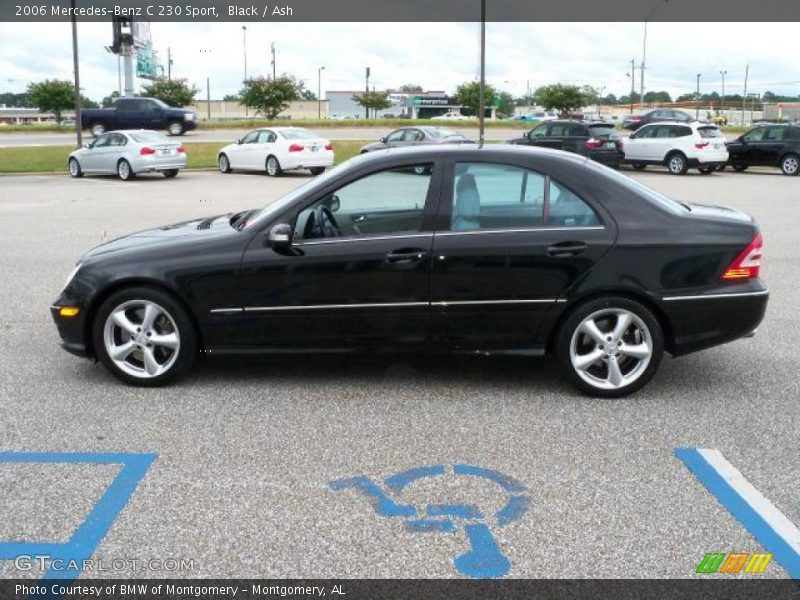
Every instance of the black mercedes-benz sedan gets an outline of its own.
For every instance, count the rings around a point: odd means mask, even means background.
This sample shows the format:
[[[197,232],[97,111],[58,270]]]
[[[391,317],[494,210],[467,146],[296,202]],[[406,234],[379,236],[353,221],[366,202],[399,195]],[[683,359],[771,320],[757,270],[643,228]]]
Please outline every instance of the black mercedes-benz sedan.
[[[117,378],[135,385],[162,385],[186,373],[198,358],[237,354],[409,350],[556,356],[569,380],[586,393],[601,397],[622,396],[643,387],[655,373],[665,351],[676,356],[750,336],[765,315],[768,291],[759,276],[762,240],[753,218],[731,208],[677,202],[586,158],[558,151],[507,145],[486,147],[453,145],[383,151],[356,157],[260,209],[185,222],[136,233],[99,246],[83,255],[51,309],[66,350],[101,360]]]

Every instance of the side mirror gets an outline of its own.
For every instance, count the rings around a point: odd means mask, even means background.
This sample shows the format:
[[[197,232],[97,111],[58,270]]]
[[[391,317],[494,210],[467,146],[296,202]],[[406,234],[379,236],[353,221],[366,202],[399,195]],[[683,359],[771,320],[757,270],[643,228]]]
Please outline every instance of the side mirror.
[[[328,204],[328,208],[333,212],[335,212],[339,210],[340,206],[340,200],[338,196],[334,194],[331,198]]]
[[[238,138],[236,141],[236,143],[240,145],[241,143],[242,145],[242,138]]]
[[[268,245],[273,249],[278,251],[287,250],[291,247],[292,235],[292,229],[290,225],[285,223],[274,225],[270,230],[268,236]]]
[[[91,148],[91,144],[89,143],[84,143],[82,148],[89,149]]]
[[[386,143],[387,139],[386,136],[384,136],[378,139],[382,143]]]

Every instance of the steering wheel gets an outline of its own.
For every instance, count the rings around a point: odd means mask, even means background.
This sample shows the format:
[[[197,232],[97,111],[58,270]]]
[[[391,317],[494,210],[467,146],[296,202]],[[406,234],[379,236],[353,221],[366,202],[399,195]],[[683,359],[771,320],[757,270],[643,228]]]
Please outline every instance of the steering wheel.
[[[341,231],[335,218],[331,210],[323,204],[319,204],[309,215],[304,228],[304,238],[337,237],[342,236]]]

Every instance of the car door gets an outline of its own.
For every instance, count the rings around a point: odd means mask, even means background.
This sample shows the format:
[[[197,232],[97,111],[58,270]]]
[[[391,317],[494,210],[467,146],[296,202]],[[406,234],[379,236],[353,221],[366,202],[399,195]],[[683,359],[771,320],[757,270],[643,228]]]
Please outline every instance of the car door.
[[[99,149],[98,160],[98,171],[105,173],[117,173],[117,164],[120,158],[122,158],[128,140],[122,133],[113,132],[109,134],[107,145]]]
[[[548,132],[549,124],[544,122],[538,125],[525,134],[525,143],[528,145],[540,145],[539,142],[543,140],[547,137]]]
[[[274,131],[268,130],[263,130],[259,132],[257,140],[252,151],[249,156],[250,168],[255,170],[266,169],[266,160],[269,155],[279,155],[280,151],[278,147],[278,136]]]
[[[675,126],[667,124],[654,125],[655,129],[653,135],[650,139],[648,145],[648,160],[660,162],[664,160],[667,154],[676,147],[677,128],[686,129],[691,135],[691,129],[680,126]]]
[[[247,345],[278,348],[345,348],[425,343],[428,334],[429,316],[432,226],[441,185],[441,168],[433,162],[396,162],[393,166],[375,167],[370,171],[335,181],[275,220],[254,238],[244,255],[242,265],[244,315],[243,338]],[[288,223],[293,231],[291,250],[276,250],[267,243],[270,227],[278,223]],[[414,174],[414,167],[421,167],[424,175]],[[331,222],[341,235],[332,235]]]
[[[231,168],[238,169],[251,169],[253,151],[258,140],[259,130],[254,130],[249,132],[239,140],[237,144],[231,146],[227,152]]]
[[[403,145],[403,142],[405,134],[406,129],[399,129],[392,132],[385,137],[384,145],[391,148],[396,147]]]
[[[623,144],[626,160],[635,161],[641,161],[645,162],[651,159],[654,154],[653,149],[653,136],[656,131],[657,126],[651,125],[646,125],[641,127],[626,140]]]
[[[109,168],[109,163],[111,163],[110,157],[117,149],[111,146],[112,137],[118,134],[110,133],[105,133],[98,137],[90,147],[90,151],[87,154],[87,158],[84,162],[84,171],[95,173],[114,173],[116,170],[116,164]]]
[[[539,328],[548,310],[561,301],[565,293],[609,248],[615,238],[615,229],[610,218],[603,217],[566,185],[554,180],[545,172],[528,166],[524,157],[509,164],[494,162],[470,161],[449,163],[440,206],[439,225],[434,239],[431,287],[432,331],[436,343],[465,348],[516,348],[541,350],[544,341],[539,336]]]
[[[563,149],[569,138],[570,124],[565,122],[550,122],[548,126],[546,135],[535,139],[534,145],[555,149]]]
[[[760,146],[766,133],[766,127],[756,127],[739,138],[741,145],[741,149],[736,152],[736,157],[735,164],[748,165],[757,165],[761,164],[761,150]]]
[[[778,164],[785,151],[786,143],[784,140],[788,128],[784,126],[778,126],[776,127],[768,127],[763,137],[762,141],[757,143],[758,147],[758,156],[759,164],[772,166]]]

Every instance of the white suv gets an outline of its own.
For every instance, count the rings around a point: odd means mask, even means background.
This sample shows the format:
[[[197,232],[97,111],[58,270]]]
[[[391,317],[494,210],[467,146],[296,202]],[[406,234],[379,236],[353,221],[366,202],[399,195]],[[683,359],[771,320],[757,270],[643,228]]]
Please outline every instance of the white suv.
[[[671,122],[659,122],[644,125],[628,138],[623,140],[624,160],[636,169],[643,169],[649,164],[666,165],[670,173],[677,175],[684,175],[690,167],[696,167],[702,174],[710,174],[717,168],[725,165],[728,159],[728,155],[723,134],[717,126],[698,122],[687,124]]]

